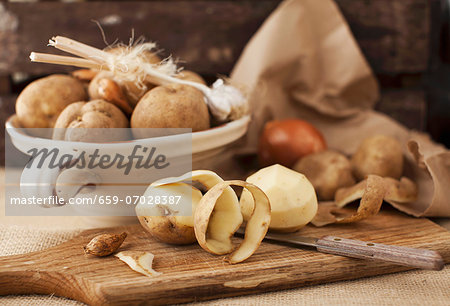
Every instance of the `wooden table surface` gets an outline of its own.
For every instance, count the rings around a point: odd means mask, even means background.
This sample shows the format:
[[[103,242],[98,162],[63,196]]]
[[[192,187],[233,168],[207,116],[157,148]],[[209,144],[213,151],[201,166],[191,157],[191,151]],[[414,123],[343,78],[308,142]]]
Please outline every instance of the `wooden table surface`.
[[[40,228],[60,228],[71,229],[90,228],[91,226],[85,223],[84,218],[82,217],[41,216],[35,217],[29,217],[5,216],[4,209],[5,202],[4,197],[4,192],[0,192],[0,225],[13,226],[24,226]],[[302,294],[301,291],[306,289],[298,289],[287,291],[281,291],[276,298],[284,300],[293,294],[298,294],[299,298]],[[392,281],[391,276],[390,275],[366,279],[369,286],[371,283],[375,286],[383,283],[383,278],[387,281]],[[449,230],[450,230],[450,218],[437,218],[432,220],[434,221]],[[263,297],[266,295],[255,295],[249,297],[255,299],[250,301],[255,302],[259,301],[263,302],[267,302],[267,297]],[[331,285],[339,289],[343,289],[349,286],[349,282],[339,282]],[[410,278],[411,282],[415,282],[418,278],[413,273],[409,276],[406,274],[412,272],[406,272],[404,278]],[[437,272],[432,272],[428,271],[423,273],[436,273],[436,278],[443,275],[437,273],[444,273],[448,274],[449,268],[448,265],[445,271]],[[4,169],[0,169],[1,186],[4,191]],[[242,303],[245,297],[235,298],[236,303]],[[315,289],[311,287],[311,290],[320,290],[320,285]],[[4,298],[6,301],[12,297]],[[428,276],[432,278],[434,276]],[[2,302],[0,299],[0,305]],[[220,300],[216,301],[220,303]],[[228,300],[229,302],[233,300]],[[248,302],[249,300],[244,301]]]

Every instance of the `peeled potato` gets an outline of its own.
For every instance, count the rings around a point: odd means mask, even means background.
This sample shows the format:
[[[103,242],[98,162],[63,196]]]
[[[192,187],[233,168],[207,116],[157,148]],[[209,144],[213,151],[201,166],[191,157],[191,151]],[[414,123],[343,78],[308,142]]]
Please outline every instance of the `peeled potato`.
[[[146,93],[139,102],[133,112],[131,119],[131,125],[135,138],[144,138],[152,136],[146,132],[144,128],[191,128],[193,132],[209,129],[210,123],[208,108],[204,100],[204,95],[198,90],[188,85],[172,84],[164,86],[159,86]]]
[[[264,191],[270,201],[271,207],[271,220],[269,229],[278,231],[287,232],[295,231],[303,227],[313,219],[317,211],[318,206],[316,194],[313,186],[304,175],[280,165],[276,164],[262,169],[248,177],[246,181],[255,185]],[[253,201],[251,195],[248,191],[243,190],[240,201],[241,208],[245,221],[249,220],[254,207]]]
[[[403,170],[403,155],[401,145],[395,138],[383,135],[377,135],[365,139],[360,145],[356,152],[351,158],[351,162],[354,174],[357,179],[361,180],[370,174],[377,175],[383,177],[391,177],[397,179],[401,177]]]
[[[355,184],[355,180],[352,174],[352,170],[350,162],[344,155],[336,151],[331,150],[327,150],[308,155],[302,158],[294,165],[293,169],[305,175],[314,187],[320,200],[333,200],[336,190],[342,187],[350,186]]]
[[[21,93],[17,99],[16,104],[16,113],[21,124],[25,129],[36,128],[52,128],[56,120],[65,107],[74,102],[86,100],[87,96],[83,84],[73,77],[66,75],[60,75],[56,74],[36,80],[28,85]],[[34,130],[27,130],[32,134]]]

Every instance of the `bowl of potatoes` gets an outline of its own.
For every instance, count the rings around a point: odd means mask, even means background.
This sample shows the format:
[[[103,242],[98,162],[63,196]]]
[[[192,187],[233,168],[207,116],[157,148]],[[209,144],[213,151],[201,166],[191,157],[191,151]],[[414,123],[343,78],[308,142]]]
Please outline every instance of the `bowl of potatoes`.
[[[202,92],[189,85],[171,83],[157,86],[150,84],[138,88],[134,85],[115,78],[112,74],[92,69],[75,70],[71,75],[56,74],[39,79],[31,83],[21,92],[16,102],[16,113],[6,121],[6,129],[14,146],[23,153],[30,155],[29,150],[34,148],[39,149],[60,145],[74,151],[84,150],[89,153],[101,142],[101,150],[106,153],[129,152],[131,147],[138,145],[150,147],[163,147],[175,157],[192,158],[192,169],[201,169],[205,168],[213,170],[220,161],[221,154],[227,147],[246,133],[250,119],[248,113],[233,120],[217,122],[211,114]],[[61,174],[60,168],[51,171],[40,169],[32,174],[29,169],[24,169],[21,180],[21,192],[31,196],[49,196],[55,193],[48,185],[54,184]],[[164,136],[156,136],[146,133],[153,128],[164,129],[190,128],[192,145],[191,150],[178,150],[180,134],[172,134]],[[176,77],[206,84],[198,74],[190,71],[184,71]],[[106,129],[113,131],[105,136],[91,131]],[[34,187],[22,188],[23,183],[38,183]],[[102,176],[109,177],[115,176],[110,172],[104,172]],[[134,210],[133,206],[121,209]],[[96,182],[84,181],[81,184]],[[111,223],[104,223],[108,225],[115,225]],[[126,216],[128,212],[121,214]]]

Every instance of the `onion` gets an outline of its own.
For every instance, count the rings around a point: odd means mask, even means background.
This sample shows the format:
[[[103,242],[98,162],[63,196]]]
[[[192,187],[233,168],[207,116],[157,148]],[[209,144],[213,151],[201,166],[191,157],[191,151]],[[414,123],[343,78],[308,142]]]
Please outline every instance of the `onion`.
[[[265,126],[259,142],[259,162],[263,167],[277,163],[291,168],[297,160],[306,155],[327,149],[325,140],[322,134],[312,125],[306,121],[295,119],[288,119],[286,120],[276,120],[268,122]]]

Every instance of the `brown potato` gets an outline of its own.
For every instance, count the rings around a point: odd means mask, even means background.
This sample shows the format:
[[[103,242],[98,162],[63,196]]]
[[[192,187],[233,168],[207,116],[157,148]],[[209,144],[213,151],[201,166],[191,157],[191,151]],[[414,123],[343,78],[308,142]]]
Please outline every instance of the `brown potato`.
[[[94,100],[89,102],[79,102],[71,104],[64,109],[58,118],[55,124],[55,129],[53,133],[53,139],[74,141],[97,142],[102,142],[126,140],[130,138],[128,132],[124,129],[129,126],[128,120],[122,112],[114,105],[102,100]],[[119,130],[111,130],[108,128],[124,128]]]
[[[143,202],[139,202],[135,208],[139,220],[144,229],[154,237],[160,241],[171,244],[189,244],[196,241],[194,230],[194,219],[193,214],[202,197],[202,193],[197,189],[188,184],[179,181],[160,185],[156,182],[148,187],[144,193],[144,197],[151,197],[170,198],[177,195],[182,196],[176,205],[170,204],[157,204],[155,205]],[[175,180],[178,178],[170,178]]]
[[[164,86],[159,86],[149,91],[139,102],[133,112],[131,119],[131,125],[135,138],[145,138],[150,136],[142,128],[192,128],[192,132],[208,129],[210,126],[209,112],[202,93],[198,90],[188,85],[172,84]]]
[[[198,74],[192,71],[187,70],[183,70],[176,76],[179,80],[180,79],[188,81],[196,82],[201,84],[206,85],[206,81]]]
[[[378,135],[365,138],[351,159],[354,176],[360,181],[370,174],[378,175],[382,177],[391,177],[396,179],[400,178],[403,172],[403,155],[401,145],[395,138],[383,135]]]
[[[22,126],[27,129],[38,128],[52,128],[57,118],[66,106],[74,102],[86,100],[87,96],[83,84],[73,77],[66,75],[52,75],[47,77],[42,78],[31,83],[23,90],[17,99],[16,104],[16,113]],[[36,135],[38,131],[28,130],[31,134]]]
[[[355,180],[352,174],[352,170],[350,162],[343,154],[332,150],[328,150],[308,155],[302,158],[294,165],[293,169],[305,175],[312,184],[320,200],[333,200],[336,190],[342,187],[346,187],[355,184]]]
[[[191,244],[197,241],[196,239],[193,227],[188,225],[183,224],[174,216],[138,216],[139,221],[146,231],[150,233],[153,237],[162,242],[173,244]]]

